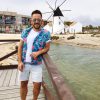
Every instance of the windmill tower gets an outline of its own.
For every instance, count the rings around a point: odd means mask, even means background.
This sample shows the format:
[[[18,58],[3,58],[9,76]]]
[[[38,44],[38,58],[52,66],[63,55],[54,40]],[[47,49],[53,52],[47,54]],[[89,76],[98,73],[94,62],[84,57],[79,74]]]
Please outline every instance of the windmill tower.
[[[49,8],[53,11],[49,12],[46,12],[42,14],[50,13],[52,14],[48,17],[47,21],[52,17],[53,17],[52,26],[52,33],[57,34],[64,33],[65,30],[64,23],[61,19],[61,17],[64,17],[62,12],[65,11],[72,11],[70,10],[60,10],[60,7],[67,1],[65,0],[58,6],[56,6],[57,2],[57,0],[55,2],[55,8],[54,10],[48,2],[46,2],[49,6]]]

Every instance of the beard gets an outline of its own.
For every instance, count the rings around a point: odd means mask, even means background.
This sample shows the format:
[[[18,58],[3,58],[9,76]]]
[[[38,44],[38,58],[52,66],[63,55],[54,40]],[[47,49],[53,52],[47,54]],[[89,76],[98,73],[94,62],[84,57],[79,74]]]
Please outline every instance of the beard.
[[[41,25],[38,23],[36,23],[32,26],[36,29],[40,29]]]

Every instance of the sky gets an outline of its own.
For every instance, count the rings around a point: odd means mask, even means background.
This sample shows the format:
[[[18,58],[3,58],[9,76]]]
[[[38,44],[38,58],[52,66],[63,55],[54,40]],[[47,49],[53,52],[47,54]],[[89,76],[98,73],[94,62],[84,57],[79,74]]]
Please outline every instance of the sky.
[[[97,26],[99,25],[100,27],[100,12],[99,14],[100,6],[100,0],[66,0],[66,2],[59,8],[62,10],[70,10],[72,11],[63,12],[64,17],[61,19],[68,21],[76,21],[81,22],[84,26],[89,25]],[[51,5],[54,10],[55,8],[55,2],[56,0],[0,0],[0,11],[11,11],[19,13],[17,14],[31,15],[31,13],[32,11],[37,9],[41,11],[42,13],[50,11],[52,11],[46,2],[46,1]],[[46,14],[43,14],[43,19],[48,19],[48,17],[52,14],[50,13]],[[58,6],[65,0],[58,0],[57,1],[56,5]],[[49,19],[52,20],[52,19],[53,18]]]

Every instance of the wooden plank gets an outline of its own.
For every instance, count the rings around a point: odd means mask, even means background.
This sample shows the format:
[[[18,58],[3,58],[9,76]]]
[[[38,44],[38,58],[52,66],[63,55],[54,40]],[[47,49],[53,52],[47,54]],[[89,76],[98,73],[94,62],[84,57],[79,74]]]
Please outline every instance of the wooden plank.
[[[2,65],[0,65],[0,70],[13,69],[17,68],[18,65],[17,64],[15,65],[10,65],[10,62],[9,64],[8,59],[6,63],[2,63]]]
[[[7,70],[4,70],[0,78],[1,82],[0,80],[0,86],[3,86],[3,82],[4,83],[7,72]]]
[[[13,70],[11,68],[9,71],[8,69],[6,76],[5,75],[5,80],[2,86],[8,86],[9,85],[12,73]]]
[[[0,42],[19,42],[21,40],[19,39],[1,39]]]
[[[20,100],[20,96],[19,90],[21,90],[19,88],[15,89],[17,88],[13,89],[15,88],[12,89],[8,88],[10,89],[5,90],[7,89],[3,90],[0,90],[0,100],[11,100],[9,99],[15,100]],[[31,100],[33,95],[32,91],[32,87],[31,86],[27,89],[29,89],[28,93],[27,98],[30,100],[31,97]],[[38,98],[41,99],[39,98],[44,98],[45,97],[43,93],[43,91],[42,89]],[[6,96],[5,97],[5,95],[6,95]],[[18,99],[18,98],[19,98],[19,99]]]
[[[13,89],[15,88],[15,89],[19,88],[16,84],[15,86],[11,86],[5,87],[1,86],[3,87],[0,87],[0,91]]]
[[[15,85],[19,85],[18,78],[18,76],[19,72],[17,68],[16,79]]]
[[[17,85],[18,88],[14,88],[10,89],[12,88],[6,89],[6,88],[2,90],[0,90],[0,95],[3,95],[10,94],[10,95],[14,93],[19,93],[20,89]],[[31,87],[27,88],[30,90],[28,91],[32,91],[32,88]]]
[[[10,53],[5,55],[6,56],[1,57],[0,60],[1,61],[17,53],[17,50],[15,50],[11,52]]]
[[[0,70],[0,77],[1,75],[0,80],[3,80],[1,81],[0,82],[0,100],[20,100],[20,91],[19,93],[20,89],[20,86],[15,84],[19,84],[18,83],[17,79],[18,80],[17,78],[18,74],[18,70],[16,69],[12,69],[8,70]],[[28,84],[28,91],[27,100],[32,100],[33,96],[32,90],[33,92],[33,86],[31,82]],[[40,94],[38,98],[38,100],[45,100],[45,96],[43,92],[43,88],[41,88]],[[31,79],[31,76],[30,77]]]
[[[3,70],[0,70],[0,78],[2,76]]]
[[[9,86],[14,85],[16,85],[17,71],[17,69],[13,69],[13,71],[11,77],[10,83]]]
[[[9,89],[0,91],[0,96],[3,95],[8,95],[6,94],[12,95],[14,93],[19,93],[20,89],[18,88],[14,88],[16,89]]]
[[[16,85],[11,86],[6,87],[4,86],[5,87],[0,87],[0,91],[10,90],[15,89],[19,89],[20,86]],[[28,86],[29,89],[32,88],[32,84]]]
[[[16,97],[3,99],[4,100],[20,100],[20,96]],[[40,96],[40,94],[37,100],[46,100],[45,97],[46,96]],[[32,95],[28,95],[27,99],[25,100],[33,100],[32,97],[33,99]],[[0,100],[1,100],[1,99],[0,98]]]

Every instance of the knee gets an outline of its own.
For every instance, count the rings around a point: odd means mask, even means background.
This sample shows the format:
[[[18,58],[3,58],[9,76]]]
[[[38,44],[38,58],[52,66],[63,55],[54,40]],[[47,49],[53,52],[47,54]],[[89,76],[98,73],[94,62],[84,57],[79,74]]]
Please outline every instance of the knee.
[[[34,89],[34,93],[36,91],[39,91],[41,87],[41,83],[35,83],[33,85]]]
[[[21,82],[21,83],[20,87],[23,88],[27,88],[27,86],[28,82]]]

